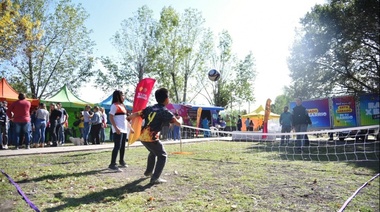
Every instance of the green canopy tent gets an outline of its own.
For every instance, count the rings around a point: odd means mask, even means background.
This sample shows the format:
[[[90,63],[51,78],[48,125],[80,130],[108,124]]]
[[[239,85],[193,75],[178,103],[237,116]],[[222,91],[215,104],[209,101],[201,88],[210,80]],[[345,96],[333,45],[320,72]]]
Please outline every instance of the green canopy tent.
[[[87,104],[91,105],[95,105],[92,103],[90,103],[80,99],[73,94],[67,87],[68,86],[64,85],[57,94],[56,94],[52,97],[48,99],[42,100],[40,100],[48,105],[51,103],[55,103],[60,102],[65,109],[68,108],[81,108],[83,109]]]

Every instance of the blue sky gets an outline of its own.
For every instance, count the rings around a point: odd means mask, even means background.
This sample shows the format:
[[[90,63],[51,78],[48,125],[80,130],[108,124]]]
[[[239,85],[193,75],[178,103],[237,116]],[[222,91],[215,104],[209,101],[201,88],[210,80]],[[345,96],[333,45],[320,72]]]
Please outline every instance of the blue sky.
[[[261,0],[190,0],[186,1],[180,0],[110,0],[106,1],[94,0],[75,0],[74,3],[81,3],[86,10],[90,15],[90,19],[86,22],[86,26],[94,31],[90,36],[96,43],[95,54],[98,56],[104,56],[117,57],[117,53],[109,40],[120,28],[121,21],[133,16],[137,9],[146,4],[153,11],[158,21],[162,7],[171,6],[181,13],[187,8],[195,8],[202,12],[202,14],[206,21],[205,25],[214,31],[215,36],[223,30],[227,30],[233,38],[233,52],[242,60],[251,50],[256,60],[256,66],[258,74],[255,84],[255,91],[256,103],[245,104],[241,109],[254,110],[259,104],[264,105],[267,98],[274,100],[276,96],[282,94],[282,88],[290,83],[289,72],[286,61],[289,54],[289,49],[293,41],[296,27],[299,26],[299,20],[316,4],[323,4],[327,0],[273,0],[269,1]],[[96,102],[105,96],[92,97],[95,95],[88,95],[90,87],[88,87],[79,93],[83,99],[92,102]]]

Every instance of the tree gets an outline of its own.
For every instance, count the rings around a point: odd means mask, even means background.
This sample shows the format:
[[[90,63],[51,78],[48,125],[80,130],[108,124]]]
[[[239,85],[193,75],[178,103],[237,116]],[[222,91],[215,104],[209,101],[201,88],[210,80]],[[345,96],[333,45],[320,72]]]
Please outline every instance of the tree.
[[[184,39],[181,35],[180,14],[171,7],[164,7],[161,12],[158,28],[156,32],[155,38],[157,39],[157,46],[156,44],[154,59],[155,57],[155,66],[154,70],[156,74],[160,79],[158,83],[167,87],[171,94],[175,94],[172,96],[173,102],[180,102],[179,92],[183,90],[184,82],[184,71],[180,69],[180,65],[183,61],[185,56],[189,53],[190,50],[187,46],[183,45]]]
[[[235,78],[231,87],[232,89],[230,95],[234,97],[239,100],[243,100],[249,102],[255,101],[255,99],[253,95],[254,91],[254,84],[257,74],[255,66],[255,60],[253,55],[251,51],[246,57],[237,64],[236,69],[236,78]],[[233,102],[232,98],[231,101]]]
[[[335,94],[356,94],[364,92],[373,93],[379,93],[378,83],[380,79],[380,57],[379,20],[380,4],[379,0],[332,0],[329,4],[321,5],[317,5],[300,21],[303,27],[297,39],[292,48],[292,52],[288,62],[293,82],[294,95],[310,98],[324,97]]]
[[[277,114],[279,114],[283,113],[283,109],[285,106],[289,106],[289,103],[294,99],[289,96],[285,94],[284,94],[277,96],[275,99],[274,104],[271,105],[271,111]]]
[[[18,4],[14,3],[10,0],[1,0],[0,5],[0,62],[7,59],[11,59],[15,55],[18,48],[20,48],[24,40],[31,40],[35,39],[37,40],[41,38],[42,32],[40,29],[40,21],[37,20],[33,23],[29,14],[21,15],[19,11],[20,7]]]
[[[205,21],[201,14],[202,13],[195,9],[186,9],[181,19],[180,24],[180,31],[182,39],[182,43],[183,49],[187,49],[186,50],[182,63],[180,65],[180,69],[183,70],[183,92],[182,102],[187,102],[188,89],[192,90],[197,88],[198,83],[192,84],[191,79],[192,78],[196,77],[199,71],[204,71],[204,65],[205,61],[210,54],[212,45],[210,45],[212,41],[209,32],[203,26]]]
[[[101,60],[103,64],[107,69],[108,73],[105,74],[110,77],[104,77],[105,73],[100,73],[97,82],[98,85],[103,87],[108,85],[131,85],[135,86],[139,81],[143,79],[145,74],[150,72],[150,51],[156,43],[154,36],[155,30],[156,32],[157,23],[153,18],[153,11],[145,5],[138,9],[136,14],[132,17],[122,21],[121,28],[112,38],[112,44],[118,51],[122,59],[121,63],[112,62],[110,58],[102,58]]]
[[[254,59],[252,53],[246,56],[244,60],[236,62],[236,56],[232,52],[232,39],[228,32],[224,30],[219,36],[219,42],[215,51],[211,57],[211,65],[221,72],[221,78],[216,83],[208,82],[213,86],[212,95],[213,100],[209,101],[210,104],[227,107],[237,100],[254,101],[253,90],[253,83],[256,77],[256,73]]]
[[[39,21],[44,32],[40,39],[36,39],[39,31],[32,30],[35,39],[24,40],[22,44],[23,48],[18,49],[17,56],[10,59],[9,62],[14,67],[20,81],[24,82],[30,90],[31,98],[41,98],[50,96],[55,93],[65,84],[69,85],[74,92],[83,82],[87,82],[93,74],[90,70],[93,64],[92,51],[93,43],[89,37],[90,31],[84,26],[84,22],[88,16],[81,5],[75,5],[71,4],[70,0],[60,0],[55,7],[49,5],[47,0],[20,0],[15,2],[20,6],[20,15],[24,16],[29,15],[34,23]]]

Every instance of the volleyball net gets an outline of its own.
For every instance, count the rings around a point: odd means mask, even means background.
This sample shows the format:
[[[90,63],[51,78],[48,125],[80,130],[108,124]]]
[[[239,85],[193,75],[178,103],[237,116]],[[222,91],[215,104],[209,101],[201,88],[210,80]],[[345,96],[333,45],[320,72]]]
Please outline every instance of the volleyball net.
[[[320,130],[297,133],[296,132],[284,133],[271,132],[267,133],[247,131],[226,131],[213,127],[209,129],[198,128],[187,126],[182,126],[181,137],[181,151],[193,151],[190,143],[206,143],[202,145],[213,145],[216,150],[223,149],[223,153],[227,148],[230,153],[237,153],[242,151],[256,153],[258,157],[273,157],[273,159],[292,160],[321,161],[379,161],[380,155],[379,126],[369,126],[350,128],[326,130]],[[215,145],[215,142],[223,143]],[[201,152],[201,149],[196,150]]]

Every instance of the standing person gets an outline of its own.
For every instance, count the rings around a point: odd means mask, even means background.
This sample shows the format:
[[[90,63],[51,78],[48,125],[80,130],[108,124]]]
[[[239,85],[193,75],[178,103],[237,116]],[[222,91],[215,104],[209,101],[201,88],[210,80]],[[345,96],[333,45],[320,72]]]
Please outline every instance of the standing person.
[[[46,106],[45,103],[40,103],[39,106],[38,110],[36,112],[36,116],[34,134],[33,140],[34,140],[35,147],[43,147],[45,142],[45,134],[47,123],[47,122],[49,119],[49,111],[46,110]]]
[[[281,133],[290,133],[292,126],[292,115],[288,110],[288,106],[285,106],[284,109],[284,111],[280,116],[279,122],[281,127]],[[281,135],[281,145],[284,145],[284,140],[286,136],[286,145],[289,141],[290,136],[288,135]]]
[[[302,100],[299,98],[297,98],[296,101],[296,105],[293,109],[292,122],[295,132],[306,132],[308,124],[312,125],[310,118],[306,109],[302,104]],[[305,143],[306,139],[307,138],[305,134],[301,134],[297,135],[297,143],[302,146],[303,146],[307,143]]]
[[[84,145],[88,145],[88,141],[90,129],[90,120],[93,114],[92,114],[90,110],[91,110],[91,106],[90,105],[86,105],[84,111],[83,110],[84,127],[84,132],[83,137],[84,141]]]
[[[69,116],[66,110],[63,108],[61,103],[59,101],[57,104],[56,102],[57,108],[60,112],[61,110],[62,115],[60,117],[59,123],[57,125],[57,132],[58,140],[60,145],[64,145],[65,141],[65,125],[68,121]]]
[[[250,129],[249,124],[250,126],[250,120],[248,117],[245,122],[246,130],[247,131],[251,130]]]
[[[254,124],[252,120],[250,120],[249,125],[249,129],[250,131],[254,131]]]
[[[120,167],[128,167],[124,160],[125,148],[126,143],[128,140],[128,136],[129,130],[132,134],[134,132],[127,118],[127,110],[124,104],[123,105],[124,100],[124,96],[123,92],[119,90],[115,90],[113,93],[112,104],[110,108],[109,117],[111,124],[113,134],[112,139],[114,143],[114,146],[111,157],[111,162],[109,166],[109,169],[120,172],[123,171],[116,166],[116,161],[119,150],[120,152],[119,159],[119,163]]]
[[[0,102],[0,139],[1,143],[0,145],[0,149],[8,149],[8,136],[9,122],[8,117],[6,113],[7,109],[7,103],[5,100],[4,102]]]
[[[52,144],[53,147],[57,147],[58,145],[58,140],[57,129],[58,123],[62,114],[57,108],[57,106],[55,103],[51,103],[50,106],[49,126],[49,131],[50,137]]]
[[[30,138],[31,142],[30,143],[32,144],[31,147],[36,148],[37,146],[38,145],[34,144],[35,128],[36,118],[37,118],[36,113],[38,109],[38,106],[37,108],[33,108],[30,116],[31,117],[31,121],[30,123],[31,129],[28,131],[30,131],[31,139]]]
[[[15,144],[17,150],[19,147],[20,141],[20,137],[25,137],[25,141],[26,149],[30,149],[30,133],[29,135],[30,123],[31,119],[30,118],[30,113],[31,103],[25,99],[25,95],[23,93],[19,93],[17,101],[11,104],[7,111],[7,115],[13,122],[15,128],[14,130],[16,143]]]
[[[93,114],[91,118],[91,126],[90,133],[91,137],[90,139],[92,144],[100,144],[100,131],[102,127],[102,123],[103,123],[100,111],[98,106],[95,106],[94,109]]]
[[[100,130],[100,142],[103,143],[105,142],[105,130],[107,127],[107,115],[105,111],[104,107],[100,107],[99,110],[101,114],[102,124],[102,126]]]
[[[169,129],[170,127],[170,123],[163,123],[162,129],[161,131],[161,135],[160,133],[161,137],[162,142],[163,141],[168,140]]]
[[[202,128],[206,129],[208,129],[204,131],[204,137],[209,137],[211,136],[211,132],[208,130],[210,130],[209,121],[206,116],[205,118],[204,116],[204,120],[203,118],[201,124],[202,124]]]
[[[176,125],[174,125],[173,128],[173,138],[174,142],[176,140],[180,141],[181,137],[181,127]],[[178,121],[181,125],[183,124],[183,120],[181,116],[178,115],[178,113],[175,113],[175,116]]]
[[[168,91],[166,88],[161,88],[155,91],[155,97],[157,104],[148,107],[129,116],[128,119],[133,119],[134,117],[141,116],[145,120],[145,124],[142,126],[142,130],[140,138],[141,142],[146,148],[149,152],[146,169],[144,173],[145,176],[151,176],[150,184],[156,184],[165,183],[166,181],[160,177],[166,163],[167,158],[167,154],[162,143],[160,142],[159,137],[160,132],[162,127],[162,123],[169,122],[177,126],[181,125],[177,118],[166,108],[166,105],[170,103]]]
[[[241,131],[242,126],[242,122],[241,117],[242,116],[238,115],[237,126],[237,130],[240,131]]]
[[[85,111],[79,111],[78,115],[77,113],[77,118],[79,121],[78,129],[79,129],[80,134],[80,138],[83,139],[84,139],[84,119],[83,112]]]

